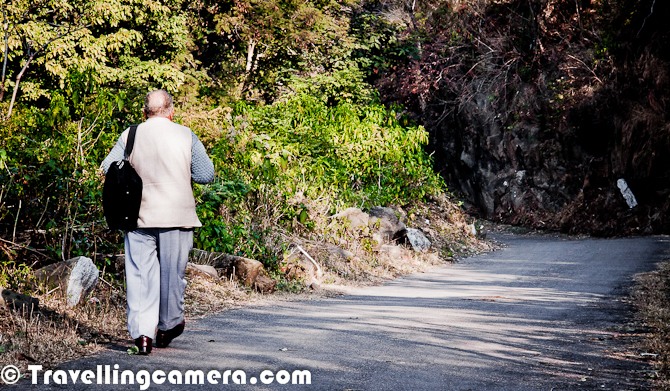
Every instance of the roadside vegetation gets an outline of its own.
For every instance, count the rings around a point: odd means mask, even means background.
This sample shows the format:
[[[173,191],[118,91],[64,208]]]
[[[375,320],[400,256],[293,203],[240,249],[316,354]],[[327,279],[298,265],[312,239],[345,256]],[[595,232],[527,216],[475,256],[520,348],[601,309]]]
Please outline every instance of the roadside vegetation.
[[[372,83],[381,69],[389,69],[415,54],[415,41],[398,41],[395,37],[401,28],[358,1],[221,2],[145,1],[126,3],[39,0],[35,2],[2,0],[2,44],[8,48],[1,60],[0,109],[0,287],[39,298],[39,309],[0,308],[0,363],[25,367],[34,361],[47,366],[94,352],[104,346],[127,343],[124,277],[117,258],[122,251],[123,233],[107,229],[101,210],[102,180],[99,165],[127,125],[140,122],[144,93],[155,88],[165,88],[176,97],[176,121],[192,128],[204,143],[216,166],[216,180],[207,186],[193,185],[202,226],[195,234],[196,249],[251,258],[263,263],[266,273],[277,282],[278,293],[264,295],[224,274],[218,281],[190,274],[185,303],[189,319],[245,304],[337,294],[338,287],[373,284],[492,248],[477,237],[476,227],[453,200],[427,149],[429,133],[398,104],[384,104]],[[365,210],[375,206],[390,207],[405,226],[421,229],[433,241],[429,252],[415,252],[407,242],[394,247],[395,255],[383,252],[372,236],[374,228],[351,227],[348,220],[332,217],[351,206]],[[82,255],[93,259],[101,273],[96,289],[75,308],[66,307],[64,289],[51,289],[34,278],[35,269]],[[295,261],[296,245],[306,249],[321,269],[318,282]]]
[[[646,351],[654,368],[649,375],[653,382],[654,388],[658,390],[670,390],[670,283],[670,262],[666,261],[658,264],[657,270],[636,276],[636,284],[632,290],[633,301],[637,308],[637,317],[649,330],[641,348]]]

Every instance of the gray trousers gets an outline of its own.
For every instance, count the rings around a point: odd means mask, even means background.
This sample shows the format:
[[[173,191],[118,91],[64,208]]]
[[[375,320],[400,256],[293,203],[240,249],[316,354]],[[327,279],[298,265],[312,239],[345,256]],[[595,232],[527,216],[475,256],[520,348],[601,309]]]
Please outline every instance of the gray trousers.
[[[176,228],[140,228],[134,231],[127,231],[125,237],[125,267],[127,291],[127,307],[128,329],[132,338],[136,339],[143,335],[155,339],[156,327],[162,330],[168,330],[180,324],[184,318],[184,293],[186,285],[185,274],[189,254],[193,245],[193,230]]]

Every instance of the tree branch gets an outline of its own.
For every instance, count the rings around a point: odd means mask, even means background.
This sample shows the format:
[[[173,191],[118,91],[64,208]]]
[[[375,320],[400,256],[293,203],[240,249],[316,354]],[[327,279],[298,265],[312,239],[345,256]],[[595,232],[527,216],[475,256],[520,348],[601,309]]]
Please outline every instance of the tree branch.
[[[249,38],[248,47],[247,58],[246,69],[246,73],[249,74],[252,69],[253,60],[254,56],[254,51],[256,44],[256,43],[253,38]]]
[[[62,25],[54,23],[39,20],[31,19],[27,19],[30,21],[37,23],[46,24],[55,27],[64,28],[69,26],[66,25]]]
[[[2,101],[4,96],[5,88],[4,84],[5,84],[6,69],[7,65],[8,57],[8,45],[9,27],[9,23],[6,16],[6,12],[3,8],[3,21],[6,26],[4,29],[4,38],[5,44],[3,57],[3,61],[2,76],[0,82],[0,101]]]
[[[52,258],[47,255],[39,251],[24,245],[0,238],[0,241],[5,242],[5,243],[17,246],[20,248],[30,251],[50,259]]]
[[[655,0],[653,0],[651,8],[651,10],[648,16],[644,19],[643,24],[637,34],[636,37],[639,38],[641,33],[644,28],[647,21],[649,17],[653,14],[654,10]]]
[[[16,78],[16,82],[13,90],[12,99],[11,99],[7,117],[8,120],[11,117],[13,106],[14,105],[19,86],[20,80],[31,61],[41,52],[45,49],[53,42],[65,36],[88,27],[90,26],[90,24],[79,27],[73,30],[69,30],[48,41],[37,50],[32,53],[30,48],[27,48],[29,56],[24,66]]]

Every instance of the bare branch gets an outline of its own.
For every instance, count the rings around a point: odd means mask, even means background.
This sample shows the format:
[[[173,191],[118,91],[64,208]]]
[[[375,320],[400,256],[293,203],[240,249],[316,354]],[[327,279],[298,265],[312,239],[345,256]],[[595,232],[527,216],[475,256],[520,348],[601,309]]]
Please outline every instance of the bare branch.
[[[638,32],[636,37],[638,37],[639,38],[641,33],[644,28],[647,21],[649,17],[653,14],[654,10],[655,0],[653,0],[651,8],[651,10],[648,16],[644,19],[643,24]]]
[[[4,83],[5,85],[6,70],[8,58],[8,49],[9,27],[9,23],[6,16],[6,12],[3,8],[3,19],[5,28],[4,29],[4,38],[5,44],[3,58],[3,63],[2,76],[0,82],[0,102],[3,99],[5,90]]]
[[[44,21],[32,19],[27,19],[30,21],[37,23],[46,24],[54,27],[65,28],[69,27],[70,26],[58,24]]]
[[[571,55],[569,55],[567,56],[581,63],[582,64],[593,74],[595,79],[602,84],[602,81],[592,69],[583,61]]]
[[[37,250],[22,244],[16,243],[12,241],[7,240],[0,238],[0,241],[7,243],[32,252],[50,259],[51,257]]]

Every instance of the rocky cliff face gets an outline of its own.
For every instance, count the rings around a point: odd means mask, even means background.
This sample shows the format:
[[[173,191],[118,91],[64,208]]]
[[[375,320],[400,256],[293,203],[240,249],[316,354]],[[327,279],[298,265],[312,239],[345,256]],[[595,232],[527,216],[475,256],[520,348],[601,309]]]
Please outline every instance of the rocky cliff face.
[[[447,125],[433,129],[433,145],[437,158],[437,166],[443,168],[447,182],[464,193],[477,207],[482,216],[504,222],[563,230],[567,232],[609,235],[668,232],[667,210],[670,191],[668,157],[670,132],[667,125],[654,128],[651,119],[637,121],[626,107],[627,99],[606,103],[603,96],[596,96],[591,103],[566,110],[555,129],[541,119],[548,115],[546,110],[533,111],[512,125],[505,126],[494,120],[497,114],[488,105],[485,96],[474,99],[461,111],[460,126]],[[630,209],[617,185],[619,179],[625,179],[640,205]],[[542,99],[531,92],[536,100]]]
[[[507,1],[477,9],[470,17],[456,14],[451,15],[452,34],[423,45],[421,58],[390,74],[379,85],[390,99],[403,102],[416,120],[424,124],[431,134],[430,152],[434,152],[436,165],[452,188],[465,194],[482,216],[503,222],[605,236],[670,232],[670,91],[669,30],[663,19],[670,9],[668,4],[657,4],[650,15],[651,2],[615,1],[606,9],[597,1],[572,2],[556,0],[544,0],[537,2]],[[617,185],[618,179],[624,179],[640,204],[630,209]],[[463,36],[455,40],[454,31]]]
[[[461,110],[460,126],[451,123],[433,130],[433,146],[437,152],[437,167],[444,167],[447,181],[460,190],[478,206],[482,215],[488,218],[501,218],[527,210],[531,212],[539,207],[547,211],[558,212],[577,196],[583,176],[581,152],[572,145],[565,145],[565,140],[557,140],[555,135],[547,135],[539,119],[525,118],[517,124],[506,126],[495,120],[497,114],[484,96],[479,95]],[[578,157],[578,162],[567,158],[566,154]]]

